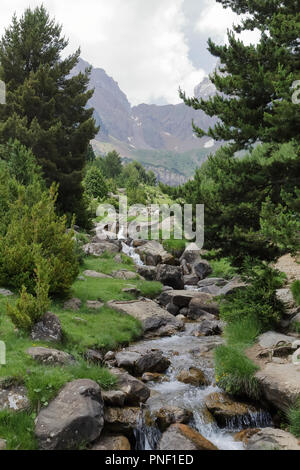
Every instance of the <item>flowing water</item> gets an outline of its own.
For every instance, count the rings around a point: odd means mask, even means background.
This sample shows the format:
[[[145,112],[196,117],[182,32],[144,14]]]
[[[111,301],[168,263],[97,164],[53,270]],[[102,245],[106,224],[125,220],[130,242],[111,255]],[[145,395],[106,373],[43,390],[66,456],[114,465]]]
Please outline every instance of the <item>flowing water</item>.
[[[183,333],[170,337],[142,341],[134,345],[134,350],[141,350],[154,349],[161,350],[170,361],[170,365],[166,373],[166,380],[159,383],[151,382],[147,384],[151,391],[151,396],[142,408],[139,420],[135,433],[137,450],[155,450],[162,434],[155,425],[149,425],[149,420],[145,420],[146,412],[152,414],[162,408],[173,406],[192,412],[193,418],[189,424],[221,450],[240,450],[244,448],[243,444],[234,440],[234,434],[242,429],[253,427],[262,427],[271,425],[271,418],[269,414],[261,410],[256,413],[251,412],[245,417],[229,421],[224,429],[219,427],[207,411],[205,400],[209,394],[222,391],[216,385],[214,377],[213,349],[223,342],[222,338],[218,336],[206,337],[196,337],[192,335],[193,323],[187,323]],[[182,370],[187,370],[192,367],[197,368],[203,371],[210,386],[197,387],[179,382],[176,378]],[[123,252],[135,260],[136,264],[143,265],[142,261],[133,248],[122,241]]]

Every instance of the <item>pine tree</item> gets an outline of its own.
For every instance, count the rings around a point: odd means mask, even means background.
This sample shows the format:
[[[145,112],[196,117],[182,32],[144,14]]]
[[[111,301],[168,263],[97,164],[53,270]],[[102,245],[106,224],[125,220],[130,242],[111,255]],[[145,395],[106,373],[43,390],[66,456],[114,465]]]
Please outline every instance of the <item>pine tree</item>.
[[[89,142],[98,132],[93,117],[93,109],[87,109],[86,105],[94,91],[88,91],[90,69],[71,78],[70,73],[78,62],[80,50],[64,59],[60,56],[69,43],[62,35],[62,27],[51,18],[43,6],[42,6],[32,10],[28,8],[20,19],[14,16],[11,24],[0,41],[0,79],[6,83],[6,105],[0,105],[0,143],[6,143],[11,138],[16,139],[31,149],[43,171],[45,179],[49,187],[54,182],[59,183],[59,192],[58,205],[62,211],[71,215],[75,212],[78,224],[85,224],[85,209],[82,196],[83,192],[82,184],[83,172],[88,152]]]
[[[207,46],[211,54],[219,59],[220,65],[210,77],[217,90],[218,94],[207,100],[186,97],[185,93],[181,91],[181,96],[187,105],[200,109],[210,116],[217,116],[220,121],[206,132],[194,125],[194,129],[199,137],[208,135],[214,139],[231,142],[235,150],[250,146],[256,142],[286,142],[292,139],[299,139],[300,117],[300,105],[292,102],[293,85],[300,77],[300,0],[216,0],[226,8],[230,7],[234,12],[245,15],[240,24],[233,27],[233,31],[228,32],[228,45],[217,46],[210,38]],[[235,33],[256,28],[260,31],[260,40],[258,44],[245,46]]]

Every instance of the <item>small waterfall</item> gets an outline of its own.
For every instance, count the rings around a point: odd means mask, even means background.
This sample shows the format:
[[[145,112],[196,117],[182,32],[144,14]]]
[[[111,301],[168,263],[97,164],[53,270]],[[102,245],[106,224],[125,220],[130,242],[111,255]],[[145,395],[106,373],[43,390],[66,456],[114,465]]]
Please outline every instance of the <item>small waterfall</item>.
[[[130,246],[128,245],[123,241],[121,241],[122,245],[122,252],[126,255],[133,259],[135,265],[140,266],[144,266],[144,264],[141,259],[139,255],[136,253],[135,249],[132,245],[133,241]]]
[[[158,444],[162,435],[159,429],[154,425],[150,424],[150,425],[146,423],[145,410],[142,406],[138,420],[137,425],[134,431],[134,434],[136,442],[136,450],[156,450]]]
[[[260,428],[272,426],[273,424],[271,415],[267,411],[261,410],[254,412],[249,409],[249,414],[241,416],[236,416],[230,419],[226,420],[226,428],[233,431],[237,431],[241,429],[256,428]]]

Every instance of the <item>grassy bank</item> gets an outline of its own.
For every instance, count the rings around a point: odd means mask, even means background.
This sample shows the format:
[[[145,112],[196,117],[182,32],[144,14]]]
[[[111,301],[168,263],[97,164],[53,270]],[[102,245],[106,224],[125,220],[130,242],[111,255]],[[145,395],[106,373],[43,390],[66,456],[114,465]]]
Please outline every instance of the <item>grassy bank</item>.
[[[97,382],[104,390],[114,386],[115,379],[109,370],[87,362],[84,358],[84,353],[89,347],[105,351],[118,348],[138,338],[141,333],[141,325],[132,317],[121,314],[104,306],[97,310],[87,309],[86,300],[100,300],[104,303],[110,300],[130,300],[134,297],[122,291],[129,283],[138,287],[144,296],[155,297],[161,290],[161,283],[142,281],[138,279],[127,281],[110,278],[106,279],[90,278],[83,275],[84,270],[93,270],[107,274],[119,269],[135,270],[132,260],[122,255],[122,263],[115,262],[113,255],[104,254],[101,258],[89,257],[85,258],[81,267],[80,280],[76,280],[72,287],[71,296],[79,298],[82,302],[82,306],[78,311],[65,310],[63,306],[64,301],[53,300],[50,310],[58,316],[62,325],[64,338],[62,344],[50,344],[32,341],[28,334],[16,330],[6,312],[6,303],[15,304],[17,296],[5,298],[0,295],[0,340],[5,342],[7,350],[6,365],[0,367],[0,381],[25,385],[30,403],[30,408],[25,412],[16,413],[9,411],[0,411],[0,438],[7,440],[7,449],[23,449],[28,450],[36,448],[36,444],[34,436],[34,420],[39,409],[47,404],[54,398],[65,383],[80,378],[88,378]],[[33,346],[44,346],[63,350],[73,355],[76,360],[76,364],[62,367],[40,365],[26,354],[27,349]]]

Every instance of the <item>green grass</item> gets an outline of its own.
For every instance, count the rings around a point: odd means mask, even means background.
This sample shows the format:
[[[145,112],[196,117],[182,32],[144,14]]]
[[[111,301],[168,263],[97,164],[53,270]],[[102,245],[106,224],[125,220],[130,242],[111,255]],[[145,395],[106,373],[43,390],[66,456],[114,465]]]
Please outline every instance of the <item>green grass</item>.
[[[246,317],[235,322],[229,323],[226,327],[224,332],[224,336],[226,339],[228,344],[235,347],[240,347],[241,349],[245,349],[253,344],[261,332],[261,326],[257,319],[253,317]]]
[[[236,347],[227,346],[221,345],[215,351],[215,359],[216,381],[218,385],[230,394],[240,396],[246,396],[254,399],[258,399],[260,395],[259,386],[257,381],[254,376],[255,373],[259,368],[253,364],[251,360],[247,358],[243,351]]]
[[[162,243],[165,250],[170,253],[174,256],[178,258],[182,255],[185,250],[186,246],[186,240],[168,239],[170,240],[164,240]]]
[[[291,290],[295,301],[297,305],[300,305],[300,280],[295,280],[291,286]]]
[[[298,438],[300,438],[300,398],[296,406],[290,410],[288,414],[288,418],[290,423],[290,432],[296,436]]]
[[[0,438],[7,440],[7,450],[37,450],[37,444],[34,433],[34,421],[35,415],[33,414],[29,415],[29,414],[25,412],[15,413],[7,411],[0,411]]]

